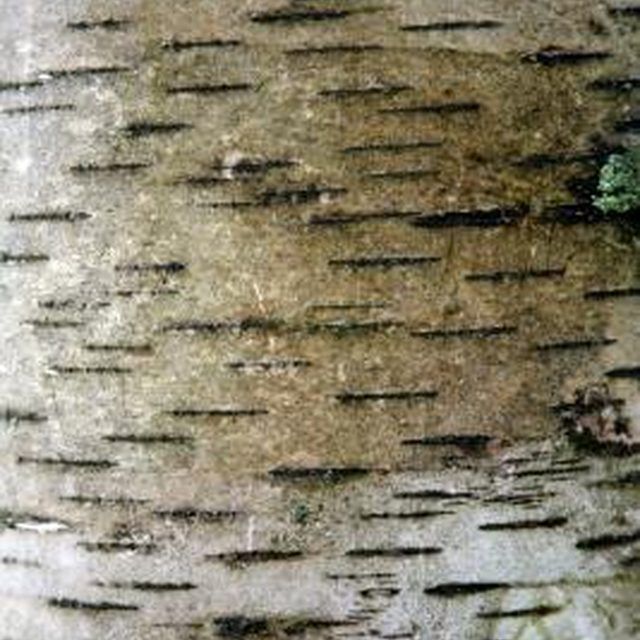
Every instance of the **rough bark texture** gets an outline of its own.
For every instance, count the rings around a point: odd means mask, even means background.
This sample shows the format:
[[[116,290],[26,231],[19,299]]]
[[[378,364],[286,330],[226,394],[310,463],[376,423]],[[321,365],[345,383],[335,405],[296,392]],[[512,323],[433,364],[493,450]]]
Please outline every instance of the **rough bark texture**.
[[[640,282],[637,248],[626,219],[603,215],[590,204],[596,175],[611,150],[636,138],[640,5],[588,0],[272,0],[2,0],[0,14],[0,278],[2,361],[0,387],[0,636],[4,640],[188,639],[233,637],[610,640],[638,637],[639,531],[637,455],[640,416],[638,331]]]

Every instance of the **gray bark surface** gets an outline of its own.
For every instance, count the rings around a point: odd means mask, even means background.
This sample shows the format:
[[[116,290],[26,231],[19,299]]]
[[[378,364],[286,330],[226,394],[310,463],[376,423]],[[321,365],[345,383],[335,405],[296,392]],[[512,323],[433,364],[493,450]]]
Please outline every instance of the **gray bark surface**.
[[[187,0],[3,0],[0,9],[0,341],[0,639],[5,640],[167,640],[223,638],[357,638],[610,640],[637,638],[640,553],[637,451],[640,433],[639,271],[637,244],[628,227],[589,204],[595,176],[612,149],[637,141],[640,5],[581,0],[480,0],[476,2],[399,0]],[[561,428],[567,413],[585,430],[622,420],[615,450],[582,449]],[[575,391],[607,382],[607,406],[594,417],[576,401]]]

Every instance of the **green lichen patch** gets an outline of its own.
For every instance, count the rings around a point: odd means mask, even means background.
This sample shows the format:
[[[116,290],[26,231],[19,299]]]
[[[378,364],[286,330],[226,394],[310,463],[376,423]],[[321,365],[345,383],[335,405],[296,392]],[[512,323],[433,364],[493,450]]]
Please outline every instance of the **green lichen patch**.
[[[607,162],[601,169],[599,181],[599,195],[594,198],[594,205],[606,213],[617,213],[624,214],[640,207],[640,147],[636,147],[619,154],[614,154],[610,156]]]

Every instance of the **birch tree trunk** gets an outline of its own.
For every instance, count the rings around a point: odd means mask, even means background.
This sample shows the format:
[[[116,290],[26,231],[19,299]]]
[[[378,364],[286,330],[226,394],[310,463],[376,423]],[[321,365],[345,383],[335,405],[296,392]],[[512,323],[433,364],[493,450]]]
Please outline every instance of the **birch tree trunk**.
[[[232,637],[609,640],[638,638],[639,552],[638,470],[640,273],[636,243],[624,217],[605,215],[590,204],[599,169],[613,150],[637,142],[640,4],[586,0],[235,0],[3,0],[0,7],[0,340],[0,637],[4,640],[169,640]]]

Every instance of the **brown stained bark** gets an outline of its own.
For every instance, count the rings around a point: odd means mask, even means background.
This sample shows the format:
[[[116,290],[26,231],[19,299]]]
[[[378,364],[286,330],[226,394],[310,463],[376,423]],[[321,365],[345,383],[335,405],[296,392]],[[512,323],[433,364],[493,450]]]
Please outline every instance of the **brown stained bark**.
[[[2,365],[0,380],[0,636],[13,640],[46,636],[52,640],[295,637],[627,639],[637,637],[638,547],[638,272],[637,247],[624,224],[590,205],[597,171],[612,151],[633,141],[637,104],[638,8],[578,0],[556,2],[367,0],[117,1],[5,0],[0,9],[0,273]],[[605,389],[595,410],[576,389]],[[608,434],[625,447],[601,447]]]

